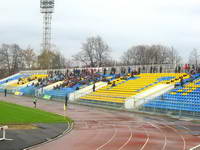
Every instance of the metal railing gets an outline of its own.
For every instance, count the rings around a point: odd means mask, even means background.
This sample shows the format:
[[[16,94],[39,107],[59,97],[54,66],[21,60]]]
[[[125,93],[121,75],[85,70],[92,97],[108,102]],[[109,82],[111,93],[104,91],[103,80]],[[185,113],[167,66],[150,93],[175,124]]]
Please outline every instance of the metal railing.
[[[137,111],[143,111],[153,113],[157,113],[169,115],[176,116],[180,118],[181,117],[189,117],[196,118],[200,119],[200,103],[198,103],[190,101],[187,102],[175,101],[175,99],[153,99],[155,100],[144,99],[144,104],[140,105],[137,109]],[[146,104],[148,105],[145,105]]]

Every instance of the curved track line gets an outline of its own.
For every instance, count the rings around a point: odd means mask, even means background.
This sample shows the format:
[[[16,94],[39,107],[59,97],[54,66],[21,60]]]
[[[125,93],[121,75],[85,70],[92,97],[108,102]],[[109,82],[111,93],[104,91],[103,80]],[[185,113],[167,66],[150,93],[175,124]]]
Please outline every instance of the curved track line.
[[[97,150],[99,150],[109,143],[113,140],[117,133],[117,131],[116,127],[112,126],[114,127],[114,132],[111,138],[105,143],[96,149]]]
[[[134,144],[135,144],[135,139],[132,138],[134,137],[134,132],[137,128],[141,128],[141,127],[144,128],[142,127],[143,125],[138,126],[137,127],[135,126],[132,128],[130,127],[130,125],[128,126],[131,131],[132,134],[132,137],[131,138],[129,136],[130,140],[126,142],[126,145],[124,144],[123,149],[127,149],[125,148],[127,145],[131,144],[131,147],[134,147]],[[132,139],[134,140],[132,141]],[[141,124],[141,121],[140,124]],[[120,147],[121,148],[122,146]],[[146,136],[146,137],[148,137]],[[138,122],[137,122],[138,123]],[[131,141],[132,141],[132,142]],[[130,142],[131,142],[131,143]]]
[[[167,127],[171,129],[175,132],[176,132],[176,134],[180,136],[183,141],[183,150],[187,149],[186,148],[186,142],[184,137],[174,128],[170,126],[163,123],[161,123],[162,125]],[[160,119],[162,121],[166,121],[164,119]],[[155,121],[153,122],[155,122],[159,124],[159,122]]]
[[[163,150],[165,149],[167,143],[167,139],[166,134],[165,135],[164,133],[161,128],[160,128],[154,124],[150,122],[147,122],[150,124],[154,127],[158,129],[159,131],[164,134],[164,136],[165,141],[162,149]]]
[[[132,129],[131,130],[130,126],[128,126],[130,133],[131,133],[128,140],[117,150],[119,150],[123,149],[130,141],[133,136]]]
[[[183,150],[187,149],[186,148],[186,142],[183,136],[178,132],[177,131],[176,129],[167,125],[164,125],[170,128],[176,132],[181,138],[183,141]]]
[[[144,144],[140,150],[143,150],[144,148],[147,144],[149,140],[149,134],[145,128],[143,127],[144,130],[147,136],[147,139]]]

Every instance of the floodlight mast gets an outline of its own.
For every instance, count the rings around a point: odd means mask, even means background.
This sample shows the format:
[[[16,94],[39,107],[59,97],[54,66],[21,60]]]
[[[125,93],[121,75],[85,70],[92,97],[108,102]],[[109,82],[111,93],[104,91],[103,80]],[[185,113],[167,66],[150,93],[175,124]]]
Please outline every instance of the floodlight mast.
[[[43,15],[43,33],[42,46],[42,50],[50,50],[51,48],[51,28],[52,14],[54,11],[54,0],[40,0],[40,6],[41,12]]]

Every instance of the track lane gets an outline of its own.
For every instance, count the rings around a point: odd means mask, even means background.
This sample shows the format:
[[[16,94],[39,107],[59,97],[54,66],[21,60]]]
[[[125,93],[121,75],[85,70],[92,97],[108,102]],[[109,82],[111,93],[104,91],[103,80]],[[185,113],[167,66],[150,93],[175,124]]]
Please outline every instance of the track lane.
[[[159,143],[157,148],[155,145],[153,150],[186,150],[199,144],[200,142],[200,138],[197,136],[193,136],[191,132],[195,131],[199,131],[200,125],[191,122],[181,121],[177,124],[178,121],[170,120],[166,118],[157,117],[148,115],[149,120],[146,121],[147,115],[139,115],[131,113],[127,113],[96,108],[87,107],[87,106],[70,105],[66,112],[63,109],[63,103],[51,101],[38,101],[38,108],[63,115],[66,115],[74,119],[75,123],[74,129],[68,134],[50,143],[45,144],[33,149],[34,150],[53,150],[57,149],[62,150],[94,150],[110,140],[111,141],[102,148],[109,148],[109,150],[141,150],[151,150],[153,145],[153,144]],[[33,107],[32,101],[30,98],[24,97],[9,96],[7,97],[0,96],[1,99],[5,99],[7,101],[31,107]],[[113,136],[115,131],[113,127],[115,124],[118,131],[112,140],[109,139]],[[111,145],[115,144],[117,143],[116,147]],[[195,128],[194,130],[190,128]]]

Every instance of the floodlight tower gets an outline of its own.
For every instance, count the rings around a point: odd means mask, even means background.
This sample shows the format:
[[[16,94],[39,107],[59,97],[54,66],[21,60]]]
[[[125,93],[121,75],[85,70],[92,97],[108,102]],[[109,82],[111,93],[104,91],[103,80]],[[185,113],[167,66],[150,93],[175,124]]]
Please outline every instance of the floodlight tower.
[[[50,50],[51,48],[51,26],[52,14],[54,11],[54,0],[40,0],[40,6],[41,12],[43,15],[43,33],[42,50]]]

